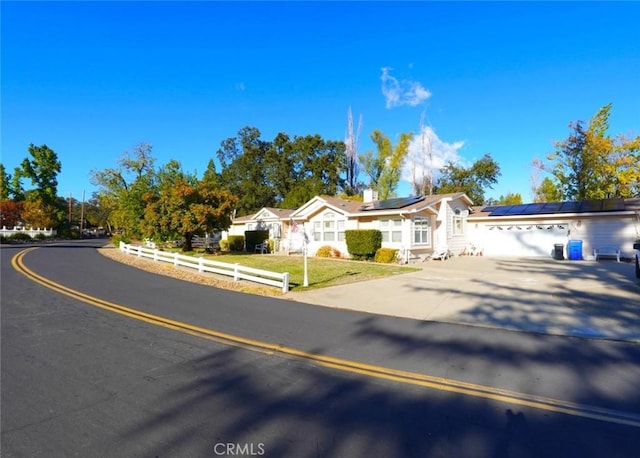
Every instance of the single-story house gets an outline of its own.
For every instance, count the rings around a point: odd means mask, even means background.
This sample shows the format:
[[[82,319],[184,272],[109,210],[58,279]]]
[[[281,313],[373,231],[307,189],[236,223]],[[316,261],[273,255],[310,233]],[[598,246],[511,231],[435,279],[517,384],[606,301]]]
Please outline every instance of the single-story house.
[[[366,190],[361,201],[349,200],[328,196],[316,196],[297,209],[285,209],[263,208],[253,215],[233,218],[228,235],[243,235],[245,230],[269,229],[271,238],[275,241],[276,251],[286,253],[301,252],[306,235],[309,255],[314,255],[321,246],[330,246],[338,250],[342,256],[349,256],[345,240],[345,230],[377,229],[382,232],[382,246],[402,250],[414,257],[426,256],[438,248],[447,246],[454,254],[464,251],[467,241],[467,222],[472,202],[465,193],[458,193],[377,200],[375,192]]]
[[[581,241],[583,257],[587,258],[593,255],[595,249],[606,247],[615,247],[619,249],[622,257],[633,258],[633,241],[640,237],[640,198],[630,198],[564,202],[537,203],[513,205],[474,207],[467,220],[469,242],[477,246],[486,256],[551,256],[556,244],[566,245],[571,241]],[[569,257],[565,251],[564,256]]]
[[[338,250],[342,256],[348,256],[344,233],[350,229],[377,229],[382,232],[383,240],[382,246],[401,250],[412,257],[424,257],[445,246],[455,255],[463,253],[471,247],[487,256],[553,256],[555,247],[560,244],[566,246],[571,240],[580,241],[584,257],[592,256],[594,249],[605,247],[618,247],[623,257],[633,257],[633,241],[640,237],[640,198],[594,200],[578,202],[560,202],[474,207],[467,194],[457,193],[378,200],[374,191],[366,190],[361,201],[349,200],[328,196],[316,196],[297,209],[262,208],[256,214],[233,218],[228,235],[244,235],[245,230],[267,229],[277,252],[286,253],[302,252],[306,235],[309,255],[314,255],[320,247],[328,245]]]

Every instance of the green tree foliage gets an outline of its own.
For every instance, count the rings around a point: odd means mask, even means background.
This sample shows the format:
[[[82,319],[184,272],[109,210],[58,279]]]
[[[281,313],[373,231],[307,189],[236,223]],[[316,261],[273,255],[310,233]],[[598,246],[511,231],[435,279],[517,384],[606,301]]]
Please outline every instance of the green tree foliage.
[[[275,194],[267,177],[267,157],[271,144],[260,139],[260,133],[258,129],[251,127],[244,127],[238,132],[238,136],[229,138],[223,141],[220,148],[216,153],[221,166],[220,178],[221,184],[233,194],[238,197],[237,210],[240,215],[252,213],[263,207],[276,205]]]
[[[342,184],[338,164],[344,163],[344,142],[325,141],[318,135],[296,136],[291,140],[286,134],[280,133],[273,142],[269,154],[269,160],[266,166],[268,171],[267,177],[276,191],[275,199],[278,205],[287,208],[297,208],[316,195],[335,195]]]
[[[30,200],[41,200],[43,204],[49,207],[55,207],[57,196],[57,176],[61,170],[61,162],[59,161],[56,153],[46,145],[37,146],[30,144],[27,150],[32,158],[25,158],[15,172],[14,179],[19,182],[22,177],[30,180],[34,188],[27,196],[31,196]],[[16,185],[14,180],[14,189],[19,195],[22,188],[21,184]]]
[[[395,196],[395,191],[400,180],[402,167],[409,150],[409,144],[413,137],[413,133],[402,133],[396,146],[394,147],[390,139],[380,131],[376,129],[371,135],[371,138],[375,144],[377,151],[375,155],[372,151],[368,151],[359,157],[363,172],[369,177],[369,187],[378,192],[378,196],[382,200]]]
[[[616,197],[628,197],[640,195],[640,136],[629,138],[620,135],[615,138],[608,136],[609,120],[612,105],[608,104],[599,109],[585,128],[584,121],[577,121],[569,124],[571,131],[568,139],[556,143],[556,150],[547,157],[553,163],[548,169],[554,177],[564,199],[573,200],[601,199]]]
[[[448,162],[441,170],[441,175],[435,186],[435,192],[443,194],[446,193],[465,192],[475,204],[482,204],[485,200],[484,196],[487,189],[491,189],[497,182],[497,178],[501,175],[499,164],[488,153],[467,168]]]
[[[157,186],[145,195],[146,204],[142,229],[144,235],[157,240],[169,240],[182,237],[186,240],[182,251],[192,251],[192,240],[194,235],[203,235],[208,232],[228,229],[231,223],[231,215],[236,199],[224,189],[218,187],[210,174],[206,175],[201,181],[195,175],[184,172],[178,161],[172,160],[157,172]]]
[[[260,140],[260,130],[250,127],[245,127],[238,132],[238,136],[223,141],[217,155],[222,168],[219,177],[221,185],[238,197],[237,210],[240,215],[252,213],[265,206],[276,206],[293,208],[301,205],[316,194],[335,194],[341,184],[340,169],[339,164],[344,164],[344,142],[325,141],[319,135],[296,136],[292,139],[286,134],[280,132],[272,142]]]
[[[29,156],[22,161],[19,166],[15,168],[13,176],[7,174],[4,166],[0,165],[0,190],[3,200],[12,195],[14,202],[26,202],[21,208],[23,213],[19,215],[18,220],[35,227],[49,228],[58,227],[64,218],[64,213],[57,203],[57,177],[61,170],[61,163],[58,159],[57,154],[52,149],[45,145],[37,146],[30,144],[28,148]],[[24,179],[29,180],[33,187],[26,191],[23,184]]]
[[[545,177],[535,191],[534,202],[540,203],[541,202],[558,202],[562,200],[562,193],[558,186],[554,182],[550,177]]]
[[[142,234],[141,223],[144,218],[145,208],[144,196],[155,188],[155,171],[154,166],[155,160],[152,155],[152,146],[143,143],[136,146],[132,152],[125,152],[119,160],[117,168],[110,168],[100,171],[91,171],[91,182],[99,188],[96,195],[97,205],[108,214],[107,223],[110,231],[121,230],[129,237],[138,237]]]
[[[521,204],[524,202],[520,193],[508,193],[505,195],[500,195],[496,203],[498,205],[516,205]]]
[[[11,175],[8,174],[3,164],[0,163],[0,201],[4,201],[13,195],[11,187]]]

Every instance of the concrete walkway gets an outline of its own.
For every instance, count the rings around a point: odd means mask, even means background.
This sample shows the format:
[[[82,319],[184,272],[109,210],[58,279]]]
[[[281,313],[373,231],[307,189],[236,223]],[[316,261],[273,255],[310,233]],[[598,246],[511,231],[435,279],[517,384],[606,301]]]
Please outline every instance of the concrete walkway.
[[[619,340],[640,343],[640,280],[635,278],[634,264],[611,261],[557,261],[550,258],[514,258],[456,257],[448,260],[420,262],[411,265],[422,269],[416,272],[375,280],[302,292],[291,292],[286,297],[292,300],[319,305],[408,318],[558,335]]]

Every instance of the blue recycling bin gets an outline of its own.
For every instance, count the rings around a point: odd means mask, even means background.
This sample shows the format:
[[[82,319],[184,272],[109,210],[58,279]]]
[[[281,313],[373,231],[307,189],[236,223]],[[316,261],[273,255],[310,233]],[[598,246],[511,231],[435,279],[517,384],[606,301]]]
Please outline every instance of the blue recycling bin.
[[[568,260],[583,260],[582,248],[582,244],[583,244],[582,240],[569,240],[567,246]]]

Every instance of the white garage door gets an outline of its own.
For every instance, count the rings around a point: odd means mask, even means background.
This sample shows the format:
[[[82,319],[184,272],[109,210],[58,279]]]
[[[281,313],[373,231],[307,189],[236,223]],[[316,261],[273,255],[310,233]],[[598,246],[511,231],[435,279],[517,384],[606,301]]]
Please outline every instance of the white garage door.
[[[478,233],[479,239],[478,244],[483,246],[485,255],[494,256],[553,256],[554,244],[565,244],[565,259],[567,256],[566,249],[568,226],[564,224],[549,224],[501,225],[490,225],[480,228]]]

